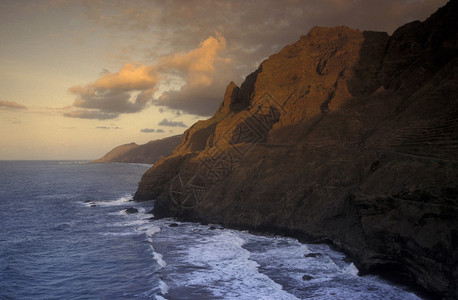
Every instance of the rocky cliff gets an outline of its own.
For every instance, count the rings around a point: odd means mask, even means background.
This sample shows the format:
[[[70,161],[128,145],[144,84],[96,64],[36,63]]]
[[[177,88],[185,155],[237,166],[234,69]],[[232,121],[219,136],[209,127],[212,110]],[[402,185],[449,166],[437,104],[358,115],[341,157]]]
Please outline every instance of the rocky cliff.
[[[397,274],[400,279],[411,281],[438,297],[458,298],[458,56],[458,1],[453,0],[425,21],[412,22],[401,27],[390,36],[382,32],[363,32],[345,27],[327,28],[314,28],[297,42],[286,47],[266,60],[238,87],[233,83],[229,84],[220,107],[212,118],[196,123],[186,131],[181,142],[172,155],[160,161],[144,174],[134,199],[139,200],[157,199],[154,210],[156,216],[220,223],[233,227],[272,231],[300,235],[310,241],[327,240],[344,250],[353,260],[362,273],[371,272]]]
[[[182,134],[170,137],[151,141],[142,145],[138,145],[135,143],[130,143],[116,147],[110,151],[101,158],[92,162],[95,163],[137,163],[152,164],[160,159],[170,155],[180,142],[182,138]]]

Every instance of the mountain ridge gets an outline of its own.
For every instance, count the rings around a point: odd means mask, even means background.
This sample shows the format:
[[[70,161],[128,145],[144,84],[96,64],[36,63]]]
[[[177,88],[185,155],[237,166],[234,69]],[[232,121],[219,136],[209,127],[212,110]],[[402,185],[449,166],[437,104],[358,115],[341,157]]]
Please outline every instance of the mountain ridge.
[[[458,63],[458,1],[453,0],[422,22],[415,21],[400,27],[390,36],[386,33],[354,30],[344,26],[329,28],[315,27],[293,44],[266,59],[238,88],[233,82],[228,85],[222,103],[212,118],[196,123],[186,131],[180,144],[169,157],[161,160],[143,175],[135,196],[136,200],[156,199],[154,212],[157,217],[175,217],[186,220],[220,223],[231,227],[299,234],[311,241],[328,240],[348,254],[362,273],[372,272],[396,274],[439,297],[450,299],[458,298],[458,203]]]
[[[182,135],[176,135],[169,137],[150,141],[144,144],[140,145],[133,142],[115,147],[99,159],[92,161],[92,163],[136,163],[153,164],[157,161],[171,154],[173,150],[178,144],[181,141]]]

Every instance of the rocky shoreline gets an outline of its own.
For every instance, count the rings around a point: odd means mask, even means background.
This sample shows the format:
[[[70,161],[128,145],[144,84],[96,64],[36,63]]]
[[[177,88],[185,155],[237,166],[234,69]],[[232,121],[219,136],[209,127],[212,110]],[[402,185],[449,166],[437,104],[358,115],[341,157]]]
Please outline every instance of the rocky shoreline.
[[[353,263],[358,269],[358,276],[374,275],[380,277],[394,285],[403,285],[408,290],[420,297],[424,299],[448,299],[440,295],[432,292],[417,284],[411,277],[404,273],[399,273],[399,269],[365,269],[361,261],[343,248],[330,239],[325,237],[314,237],[302,231],[293,231],[287,228],[267,227],[255,227],[249,226],[218,223],[209,222],[206,218],[185,217],[181,216],[173,218],[178,222],[189,222],[204,225],[208,225],[210,230],[216,227],[241,231],[248,231],[250,234],[269,237],[272,236],[296,238],[301,244],[323,244],[328,245],[331,249],[345,254],[345,261]],[[304,257],[318,257],[323,254],[317,252],[304,255]],[[171,227],[177,226],[177,223],[170,223]],[[155,216],[153,219],[157,219]]]
[[[138,201],[156,199],[154,214],[158,217],[175,217],[183,220],[216,223],[233,228],[273,232],[302,237],[306,241],[329,241],[347,254],[362,273],[377,273],[396,274],[438,298],[453,299],[458,297],[458,102],[456,96],[458,92],[458,1],[453,0],[423,22],[417,21],[402,26],[391,35],[381,32],[363,32],[343,26],[332,28],[314,28],[296,43],[286,47],[263,62],[239,87],[232,83],[228,85],[223,102],[212,118],[198,122],[188,129],[172,155],[159,161],[144,174],[134,198]]]

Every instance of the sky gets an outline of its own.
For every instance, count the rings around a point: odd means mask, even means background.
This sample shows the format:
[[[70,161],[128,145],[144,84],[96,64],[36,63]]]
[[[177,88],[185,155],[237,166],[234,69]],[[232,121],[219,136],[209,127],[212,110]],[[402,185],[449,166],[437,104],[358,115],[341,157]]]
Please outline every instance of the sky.
[[[183,0],[179,1],[129,0],[110,1],[94,0],[0,0],[0,160],[73,159],[97,159],[118,145],[134,142],[138,144],[182,133],[196,121],[211,116],[222,100],[226,86],[233,80],[239,86],[246,76],[255,70],[261,62],[287,45],[293,43],[315,26],[336,26],[343,25],[362,30],[387,31],[390,35],[399,26],[415,20],[423,20],[448,1],[444,0],[236,0]]]

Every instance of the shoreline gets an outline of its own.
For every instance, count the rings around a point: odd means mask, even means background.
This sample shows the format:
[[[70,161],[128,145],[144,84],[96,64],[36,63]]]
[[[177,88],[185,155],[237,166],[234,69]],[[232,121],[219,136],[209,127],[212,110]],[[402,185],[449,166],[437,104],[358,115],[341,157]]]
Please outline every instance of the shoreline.
[[[284,228],[280,228],[273,226],[251,226],[247,224],[242,225],[238,224],[232,224],[221,222],[216,222],[210,221],[206,218],[201,219],[195,216],[177,216],[173,217],[167,216],[161,217],[157,217],[153,215],[152,219],[157,220],[170,218],[178,222],[185,222],[209,226],[217,225],[224,229],[230,229],[240,231],[246,231],[250,234],[267,237],[287,237],[296,239],[302,244],[323,244],[329,246],[332,250],[340,252],[344,254],[347,262],[353,263],[358,270],[358,276],[363,276],[372,275],[377,276],[389,283],[395,286],[402,287],[407,291],[412,293],[421,298],[426,300],[445,299],[440,295],[427,290],[421,286],[417,285],[414,280],[401,272],[395,269],[391,271],[386,268],[379,268],[375,270],[371,269],[365,270],[365,268],[357,258],[353,256],[344,248],[340,246],[329,237],[318,237],[308,234],[303,231]],[[156,202],[156,200],[133,200],[136,202]]]

